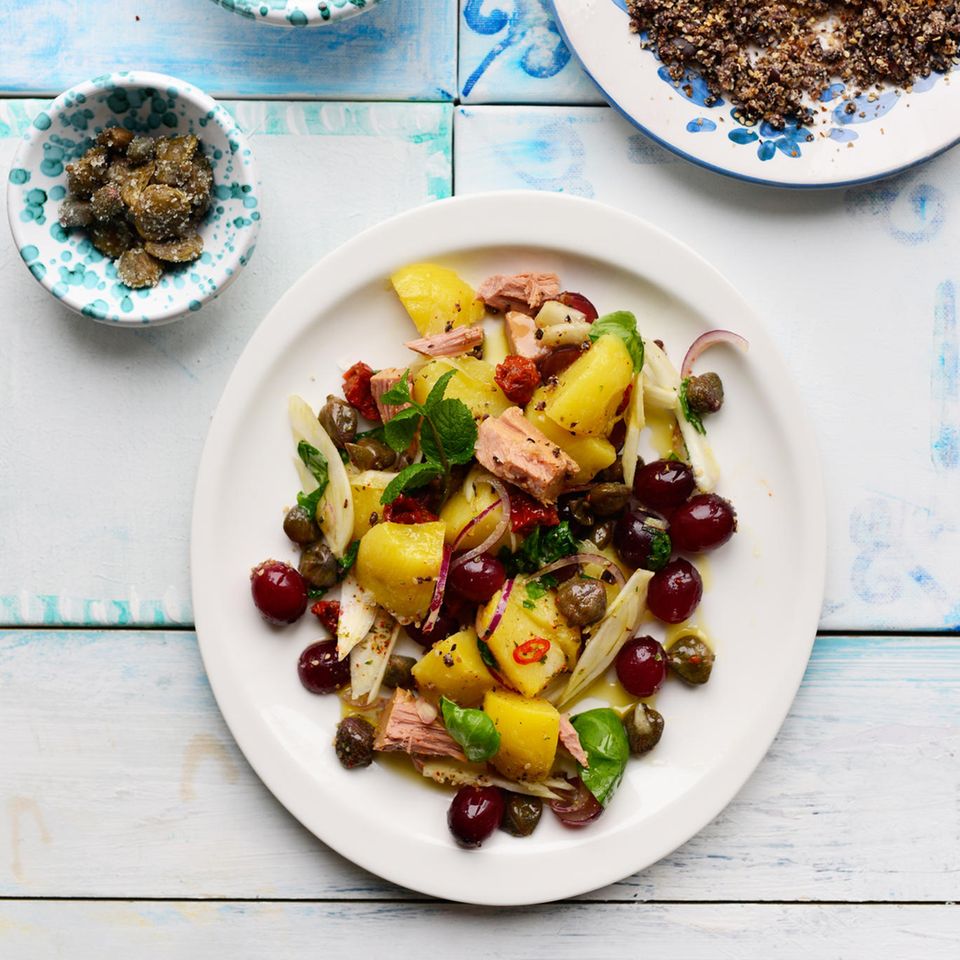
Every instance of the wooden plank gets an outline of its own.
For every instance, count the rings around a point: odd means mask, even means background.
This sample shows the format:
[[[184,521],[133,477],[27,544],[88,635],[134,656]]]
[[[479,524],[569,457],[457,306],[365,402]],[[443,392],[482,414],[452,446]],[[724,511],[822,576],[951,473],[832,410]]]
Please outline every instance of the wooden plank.
[[[6,0],[0,7],[0,37],[7,39],[0,63],[0,91],[54,95],[84,79],[114,70],[152,70],[184,78],[214,96],[311,97],[329,99],[452,100],[456,82],[456,8],[450,4],[385,2],[356,17],[328,27],[285,29],[243,18],[207,0],[166,0],[162,5],[133,0],[78,4],[73,0]]]
[[[18,631],[0,634],[0,745],[4,774],[0,781],[0,897],[403,898],[408,894],[349,864],[307,833],[277,804],[245,763],[216,709],[190,632]],[[960,638],[873,637],[820,639],[796,702],[772,750],[731,806],[697,837],[645,872],[593,894],[592,899],[634,901],[803,900],[960,901],[960,769],[954,760],[960,747]]]
[[[313,959],[320,948],[325,956],[354,956],[358,948],[371,957],[411,958],[425,955],[462,956],[464,942],[488,958],[579,960],[614,956],[637,957],[645,947],[664,960],[711,960],[723,954],[743,960],[809,960],[837,960],[867,956],[880,960],[922,956],[927,960],[954,960],[960,941],[960,910],[952,905],[708,905],[570,904],[496,911],[438,903],[377,905],[351,903],[283,904],[225,903],[10,902],[0,904],[0,939],[12,958],[98,960],[105,956],[134,956],[141,960],[166,960],[173,955],[205,960],[227,956],[241,960],[279,954],[288,960]]]
[[[765,190],[719,177],[678,159],[649,140],[607,108],[464,107],[455,115],[457,192],[462,194],[495,189],[534,188],[594,198],[648,219],[699,251],[753,301],[793,370],[817,430],[824,463],[828,508],[829,551],[826,599],[821,625],[824,629],[960,629],[960,567],[957,563],[960,500],[954,495],[960,475],[960,377],[958,373],[957,292],[960,287],[960,220],[947,214],[960,203],[960,150],[887,182],[846,190],[814,192]],[[779,151],[772,163],[792,162]]]
[[[546,103],[599,104],[604,102],[595,85],[583,71],[562,40],[555,24],[549,0],[501,0],[495,3],[484,0],[460,0],[459,47],[459,91],[463,103]]]
[[[30,277],[10,242],[0,247],[0,326],[3,332],[4,374],[0,380],[0,527],[3,531],[4,561],[0,566],[0,624],[155,624],[189,622],[188,534],[196,467],[209,420],[229,373],[253,329],[282,293],[323,254],[380,219],[451,192],[451,106],[444,104],[228,102],[252,135],[262,177],[264,219],[256,254],[230,291],[194,317],[160,329],[114,330],[69,313]],[[40,108],[40,101],[0,101],[0,168],[9,168],[19,133]]]

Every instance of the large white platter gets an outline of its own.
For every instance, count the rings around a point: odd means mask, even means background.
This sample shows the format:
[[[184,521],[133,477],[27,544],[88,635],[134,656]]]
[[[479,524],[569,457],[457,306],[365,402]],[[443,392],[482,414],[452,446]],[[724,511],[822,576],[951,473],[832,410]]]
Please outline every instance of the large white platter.
[[[960,85],[957,73],[918,80],[909,93],[892,89],[875,94],[871,90],[858,96],[837,83],[823,93],[817,123],[810,129],[789,124],[780,132],[763,123],[744,128],[733,117],[729,100],[712,107],[703,106],[704,84],[695,77],[678,87],[665,74],[665,70],[652,51],[643,49],[640,35],[630,32],[625,0],[552,0],[560,33],[608,102],[641,130],[672,151],[700,165],[740,179],[781,186],[809,188],[847,186],[888,176],[935,156],[960,140]]]
[[[519,192],[470,196],[418,208],[362,234],[322,260],[283,297],[257,330],[237,364],[211,424],[197,482],[192,533],[192,577],[196,622],[203,658],[218,703],[238,743],[261,778],[293,815],[342,855],[394,882],[433,895],[476,903],[521,904],[577,895],[642,869],[686,841],[724,808],[763,757],[795,696],[815,636],[824,580],[824,510],[817,450],[788,370],[749,306],[713,268],[675,240],[641,220],[593,202],[551,194]],[[386,279],[397,266],[428,259],[446,263],[476,284],[488,273],[526,268],[558,271],[566,288],[585,292],[602,311],[633,309],[646,336],[661,339],[676,358],[700,332],[719,326],[735,328],[752,342],[747,356],[717,348],[708,357],[726,384],[727,403],[708,429],[723,470],[720,489],[739,509],[740,531],[708,564],[707,589],[699,614],[717,648],[717,665],[709,685],[695,690],[670,681],[657,699],[667,724],[663,741],[649,757],[631,762],[620,790],[600,820],[582,831],[565,830],[549,813],[529,840],[497,834],[476,852],[456,848],[445,825],[450,793],[378,765],[355,772],[341,769],[331,747],[340,701],[311,695],[300,686],[295,666],[299,652],[322,632],[311,616],[281,631],[264,625],[249,598],[248,570],[264,557],[295,558],[280,526],[298,486],[286,413],[288,394],[299,393],[316,406],[339,387],[342,368],[360,358],[375,366],[402,363],[411,325]]]

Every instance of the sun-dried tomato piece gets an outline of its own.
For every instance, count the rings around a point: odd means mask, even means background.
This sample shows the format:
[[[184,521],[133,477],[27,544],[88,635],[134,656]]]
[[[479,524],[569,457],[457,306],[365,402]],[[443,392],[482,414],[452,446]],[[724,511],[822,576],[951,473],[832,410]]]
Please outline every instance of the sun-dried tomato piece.
[[[554,527],[559,524],[559,515],[556,507],[544,505],[523,492],[515,488],[511,488],[510,492],[511,512],[511,528],[514,533],[522,534],[529,531],[536,526]]]
[[[374,374],[374,370],[366,363],[358,362],[343,374],[344,396],[348,403],[367,419],[377,423],[381,422],[381,418],[371,391],[370,381]]]
[[[532,359],[515,355],[506,356],[504,361],[496,366],[495,381],[509,400],[514,403],[521,406],[526,405],[531,399],[535,391],[540,384],[540,376],[536,364]]]
[[[419,500],[406,494],[401,494],[385,507],[382,515],[384,521],[405,524],[417,524],[437,521],[438,517],[433,513]]]
[[[311,613],[315,615],[326,629],[335,636],[337,632],[338,621],[340,612],[340,602],[336,600],[320,600],[311,605]]]

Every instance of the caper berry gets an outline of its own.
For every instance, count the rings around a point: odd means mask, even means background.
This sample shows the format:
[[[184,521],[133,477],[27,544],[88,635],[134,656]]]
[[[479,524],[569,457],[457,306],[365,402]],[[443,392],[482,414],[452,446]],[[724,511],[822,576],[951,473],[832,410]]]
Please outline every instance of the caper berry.
[[[389,657],[382,683],[386,686],[394,688],[415,689],[416,683],[411,671],[417,660],[413,657],[394,654]]]
[[[389,446],[373,437],[364,437],[352,442],[345,443],[344,447],[352,463],[360,470],[384,470],[393,466],[398,456]]]
[[[587,497],[580,495],[566,498],[561,502],[559,510],[561,519],[572,521],[584,527],[590,527],[594,522],[594,517]]]
[[[338,448],[343,449],[347,443],[353,442],[356,436],[358,421],[357,411],[343,400],[333,395],[328,395],[327,399],[318,416],[318,420]]]
[[[624,477],[622,458],[618,457],[610,466],[603,469],[595,476],[594,480],[599,483],[623,483]]]
[[[721,408],[724,398],[722,381],[718,374],[710,371],[703,374],[691,376],[687,382],[686,395],[687,402],[691,410],[698,413],[712,413],[717,411]]]
[[[689,684],[698,685],[706,683],[710,678],[715,658],[713,653],[703,640],[694,635],[686,635],[679,638],[667,651],[668,665],[672,671]]]
[[[304,545],[317,541],[320,537],[320,530],[315,520],[304,507],[297,505],[289,510],[284,519],[283,528],[286,535],[296,543]]]
[[[557,591],[557,608],[571,626],[584,626],[599,621],[605,614],[607,605],[606,592],[601,582],[597,580],[572,577],[561,584]]]
[[[662,715],[652,707],[643,703],[634,703],[622,718],[623,725],[626,731],[632,755],[638,756],[648,752],[655,747],[662,737],[664,722]]]
[[[631,494],[631,488],[623,483],[614,483],[599,483],[592,487],[588,495],[588,500],[593,513],[600,517],[610,517],[622,512],[627,505]]]
[[[525,837],[530,835],[536,828],[540,820],[542,812],[542,802],[540,798],[512,792],[507,794],[500,826],[502,830],[516,837]]]
[[[346,769],[369,766],[372,762],[374,754],[373,746],[375,733],[374,728],[367,720],[358,716],[352,716],[342,719],[337,727],[334,745],[337,757]]]
[[[339,569],[336,559],[328,546],[322,540],[306,546],[303,550],[298,568],[300,573],[309,584],[316,588],[327,588],[332,586],[337,582]]]

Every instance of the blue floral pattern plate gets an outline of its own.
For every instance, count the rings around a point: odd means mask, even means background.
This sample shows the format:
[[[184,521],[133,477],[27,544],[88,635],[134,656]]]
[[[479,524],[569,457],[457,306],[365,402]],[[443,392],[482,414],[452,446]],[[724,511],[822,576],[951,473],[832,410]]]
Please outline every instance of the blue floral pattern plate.
[[[256,21],[289,27],[300,27],[329,24],[361,13],[377,5],[381,0],[213,0],[219,5],[237,14]]]
[[[195,311],[226,289],[253,253],[260,222],[259,187],[252,150],[230,113],[188,83],[159,73],[126,72],[102,76],[69,89],[35,117],[16,154],[8,178],[8,217],[20,257],[35,279],[65,305],[97,321],[137,326],[166,323]],[[212,206],[199,230],[205,248],[199,260],[166,271],[156,287],[133,290],[119,281],[115,263],[95,250],[83,229],[65,230],[58,221],[58,208],[66,193],[66,164],[82,155],[104,127],[118,125],[153,136],[196,134],[212,166],[214,178]]]
[[[780,131],[765,123],[744,126],[735,120],[730,102],[709,100],[704,82],[693,73],[677,85],[652,51],[643,48],[641,36],[630,32],[625,0],[552,0],[558,27],[564,39],[609,103],[640,129],[668,149],[700,165],[740,179],[784,187],[813,188],[847,186],[885,177],[930,158],[960,141],[960,86],[955,75],[935,75],[915,83],[909,93],[890,89],[877,95],[851,96],[839,82],[822,93],[817,124],[808,128],[791,125]]]

